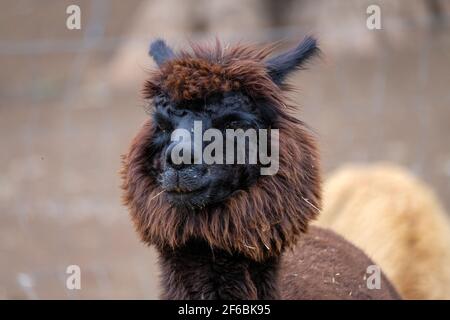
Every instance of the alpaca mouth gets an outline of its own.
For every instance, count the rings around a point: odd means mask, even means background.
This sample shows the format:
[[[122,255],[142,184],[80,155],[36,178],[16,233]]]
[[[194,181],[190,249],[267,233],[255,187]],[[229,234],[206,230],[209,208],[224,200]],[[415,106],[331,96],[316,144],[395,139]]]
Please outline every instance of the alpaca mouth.
[[[167,199],[170,203],[176,207],[191,208],[201,207],[204,206],[205,200],[205,195],[207,192],[208,184],[197,188],[191,189],[176,187],[172,189],[166,191],[166,195]]]
[[[167,193],[171,194],[180,195],[186,195],[196,193],[204,190],[205,189],[204,187],[192,190],[185,189],[178,187],[175,188],[175,189],[167,191]]]
[[[208,185],[206,184],[207,185],[200,186],[192,189],[190,188],[185,187],[177,186],[171,189],[167,190],[166,191],[167,194],[174,196],[184,196],[193,195],[201,193],[207,189]]]

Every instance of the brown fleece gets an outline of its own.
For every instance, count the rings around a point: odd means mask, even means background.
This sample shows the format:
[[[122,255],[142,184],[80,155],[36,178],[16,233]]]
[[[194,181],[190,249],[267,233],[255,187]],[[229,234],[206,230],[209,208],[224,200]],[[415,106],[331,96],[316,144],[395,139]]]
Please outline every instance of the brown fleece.
[[[194,214],[184,213],[169,205],[164,196],[157,196],[162,190],[147,172],[146,165],[149,160],[153,128],[150,119],[144,125],[133,141],[128,155],[124,157],[122,174],[125,204],[129,206],[131,215],[138,232],[146,243],[155,245],[160,248],[166,246],[173,248],[183,245],[191,238],[201,238],[206,240],[214,247],[230,252],[239,252],[255,260],[260,261],[268,257],[279,255],[284,248],[295,244],[301,234],[306,231],[308,222],[315,217],[320,206],[320,186],[319,169],[317,163],[318,156],[311,135],[299,125],[286,126],[285,119],[280,125],[280,167],[278,173],[272,176],[263,176],[247,191],[239,191],[220,206],[212,208],[205,208]]]
[[[162,93],[177,102],[203,98],[214,93],[240,90],[253,99],[271,106],[277,115],[274,128],[279,129],[279,170],[276,175],[260,177],[257,182],[246,191],[238,191],[219,206],[208,207],[191,212],[176,209],[169,204],[149,168],[157,155],[151,143],[156,130],[151,120],[146,121],[133,141],[127,154],[123,158],[122,183],[124,203],[128,206],[137,231],[145,243],[156,246],[160,254],[160,263],[162,268],[163,298],[176,299],[253,299],[350,297],[355,298],[399,298],[388,284],[379,292],[372,292],[361,287],[364,283],[361,272],[373,263],[359,250],[341,238],[324,231],[306,233],[309,222],[316,217],[321,206],[321,179],[318,154],[315,139],[303,123],[291,116],[281,88],[273,82],[267,72],[263,61],[271,51],[273,46],[259,50],[246,46],[237,46],[223,49],[219,44],[212,48],[194,46],[192,53],[183,52],[160,66],[160,70],[154,71],[144,87],[145,98],[153,98]],[[345,277],[340,288],[324,284],[324,276],[333,271],[333,265],[345,268]],[[309,271],[311,276],[307,282],[302,281]],[[285,251],[289,248],[295,248],[294,254]],[[316,259],[311,266],[309,258]],[[290,276],[298,277],[293,281]]]
[[[147,81],[144,91],[148,99],[162,91],[169,95],[173,100],[199,98],[219,91],[223,92],[238,87],[250,95],[269,102],[281,116],[278,122],[279,136],[279,172],[272,176],[264,176],[248,191],[240,191],[223,203],[220,207],[206,208],[195,214],[182,214],[166,202],[164,196],[155,196],[163,191],[146,171],[154,129],[150,120],[146,122],[132,143],[129,152],[123,159],[123,178],[124,202],[129,208],[137,230],[145,242],[161,247],[166,246],[174,248],[184,244],[192,237],[206,239],[212,246],[230,252],[239,252],[255,260],[260,261],[268,257],[279,255],[283,249],[296,243],[301,233],[305,232],[309,221],[316,216],[320,207],[320,175],[318,154],[314,139],[301,122],[287,114],[282,90],[272,82],[266,70],[263,60],[271,51],[272,46],[258,50],[252,47],[240,46],[224,49],[218,44],[213,48],[193,47],[193,53],[182,52],[176,59],[167,62]]]
[[[286,106],[281,89],[271,80],[263,61],[273,50],[276,46],[271,46],[260,48],[253,46],[236,46],[224,48],[217,42],[215,47],[203,47],[192,44],[192,52],[183,51],[175,58],[166,62],[158,69],[153,71],[149,80],[144,85],[144,96],[149,99],[154,97],[162,92],[168,95],[175,102],[190,100],[201,99],[215,93],[221,93],[240,90],[250,97],[260,100],[265,100],[271,103],[279,112],[284,113]]]

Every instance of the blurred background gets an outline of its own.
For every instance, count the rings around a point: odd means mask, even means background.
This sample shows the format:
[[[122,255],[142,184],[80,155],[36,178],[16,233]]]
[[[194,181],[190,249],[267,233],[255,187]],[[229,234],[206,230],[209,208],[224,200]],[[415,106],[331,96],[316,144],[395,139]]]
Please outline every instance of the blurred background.
[[[0,299],[158,298],[158,271],[155,252],[140,243],[120,199],[120,155],[126,152],[129,142],[147,117],[140,91],[148,70],[154,66],[147,54],[148,43],[156,37],[163,37],[176,48],[183,47],[188,39],[212,41],[216,35],[224,42],[247,41],[261,43],[283,39],[287,47],[310,33],[319,38],[324,55],[310,67],[290,80],[301,90],[290,96],[301,106],[298,115],[314,129],[320,141],[325,174],[348,162],[390,161],[408,168],[432,186],[449,211],[450,201],[450,1],[441,0],[196,0],[174,1],[107,0],[63,1],[1,0],[0,5]],[[66,290],[66,267],[73,264],[80,265],[82,274],[82,290]],[[66,7],[76,3],[81,9],[81,30],[67,30]],[[368,30],[366,8],[372,4],[380,5],[382,30]]]

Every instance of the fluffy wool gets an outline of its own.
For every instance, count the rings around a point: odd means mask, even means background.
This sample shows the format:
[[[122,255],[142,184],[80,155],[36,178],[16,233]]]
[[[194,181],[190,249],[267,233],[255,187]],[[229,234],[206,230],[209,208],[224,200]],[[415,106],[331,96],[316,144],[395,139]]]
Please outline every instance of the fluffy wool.
[[[318,221],[319,226],[331,228],[360,247],[381,266],[403,297],[409,299],[450,299],[450,222],[446,213],[431,189],[402,168],[392,165],[380,164],[369,166],[348,166],[337,171],[327,179],[324,189],[324,208]]]
[[[218,43],[213,47],[193,46],[192,52],[182,52],[173,59],[162,64],[160,69],[154,71],[145,85],[144,93],[147,98],[151,98],[163,91],[175,101],[188,100],[231,90],[242,90],[262,104],[271,106],[278,116],[276,127],[280,133],[279,171],[276,175],[261,177],[256,184],[246,191],[240,191],[220,205],[212,208],[205,208],[194,215],[189,212],[181,212],[167,203],[162,196],[156,196],[163,191],[152,176],[148,174],[147,163],[151,162],[153,153],[151,144],[154,128],[150,120],[145,123],[131,145],[129,152],[123,159],[122,175],[123,179],[124,201],[129,208],[137,229],[143,240],[160,248],[165,247],[175,248],[186,243],[192,236],[207,239],[211,246],[230,252],[239,252],[253,259],[260,261],[268,257],[279,255],[283,249],[296,243],[300,235],[306,231],[308,222],[316,216],[321,205],[319,158],[314,138],[301,121],[289,115],[282,89],[271,80],[264,60],[273,49],[273,46],[259,48],[248,46],[237,46],[224,48]]]
[[[160,40],[152,44],[151,53],[159,68],[152,73],[144,88],[145,97],[152,100],[154,108],[170,108],[171,112],[185,121],[191,113],[200,113],[209,120],[220,112],[215,109],[215,115],[196,109],[194,101],[201,101],[200,105],[206,108],[208,99],[214,95],[222,98],[219,110],[231,105],[224,103],[223,97],[230,94],[247,99],[236,99],[243,112],[265,123],[268,129],[279,129],[279,171],[274,175],[250,178],[244,174],[236,173],[237,178],[248,183],[238,185],[226,198],[196,207],[170,204],[157,177],[174,168],[166,158],[160,143],[155,142],[162,131],[153,119],[146,121],[132,142],[128,152],[123,158],[122,183],[124,202],[128,207],[137,231],[144,242],[157,248],[162,272],[162,297],[169,299],[319,299],[323,298],[362,299],[396,299],[400,297],[382,274],[382,290],[369,290],[364,279],[364,273],[373,262],[361,251],[332,232],[308,227],[310,221],[316,217],[321,208],[321,184],[320,163],[315,139],[303,122],[293,117],[283,94],[284,80],[289,73],[299,68],[318,51],[315,40],[307,38],[296,47],[273,58],[268,57],[273,47],[258,48],[249,46],[222,47],[218,44],[213,47],[193,46],[191,51],[174,52]],[[211,165],[205,171],[208,178],[224,182],[210,171]],[[238,171],[230,171],[232,167],[222,167],[229,176]],[[251,107],[243,109],[246,100],[251,100]],[[337,283],[332,281],[337,274],[342,275]]]

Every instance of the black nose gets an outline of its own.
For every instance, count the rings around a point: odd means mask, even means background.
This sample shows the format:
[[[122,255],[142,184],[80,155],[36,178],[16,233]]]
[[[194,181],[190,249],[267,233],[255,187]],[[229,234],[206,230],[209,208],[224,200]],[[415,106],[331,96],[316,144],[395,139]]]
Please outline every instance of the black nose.
[[[166,164],[170,166],[175,169],[179,170],[188,166],[195,164],[196,157],[195,156],[193,147],[191,144],[184,142],[174,142],[167,148],[165,156],[166,158]],[[178,148],[174,151],[175,146]],[[189,153],[189,149],[190,151],[190,156]]]

